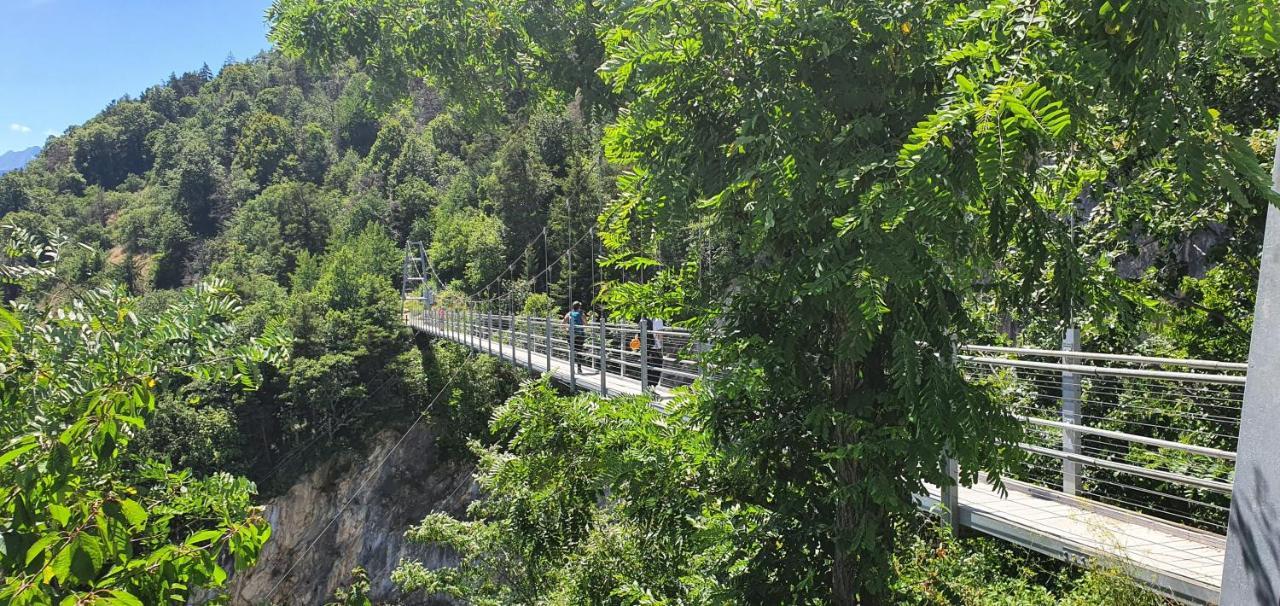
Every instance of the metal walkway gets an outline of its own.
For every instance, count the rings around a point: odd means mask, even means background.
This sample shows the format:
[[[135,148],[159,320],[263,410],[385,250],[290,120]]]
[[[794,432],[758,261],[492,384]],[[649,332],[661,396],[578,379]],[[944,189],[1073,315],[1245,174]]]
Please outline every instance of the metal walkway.
[[[923,510],[954,514],[953,523],[1063,560],[1117,566],[1157,592],[1188,604],[1216,604],[1220,591],[1238,419],[1245,376],[1242,364],[1047,350],[965,347],[960,359],[971,381],[986,384],[1008,401],[1011,411],[1026,423],[1025,462],[1005,480],[1006,496],[985,484],[941,490],[935,487],[916,499]],[[538,373],[548,372],[564,385],[605,394],[650,395],[658,404],[701,375],[692,354],[699,346],[684,330],[646,332],[644,326],[597,322],[572,335],[561,321],[434,308],[406,314],[406,323],[419,332],[460,343]],[[569,353],[576,349],[585,372],[570,367]],[[644,344],[657,343],[656,351],[646,351]]]

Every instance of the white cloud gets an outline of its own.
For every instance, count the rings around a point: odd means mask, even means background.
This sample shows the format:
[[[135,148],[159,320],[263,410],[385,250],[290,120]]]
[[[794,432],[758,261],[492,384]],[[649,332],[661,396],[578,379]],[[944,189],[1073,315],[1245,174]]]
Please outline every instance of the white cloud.
[[[32,129],[28,126],[22,124],[16,123],[11,123],[9,126],[9,130],[20,133],[29,133]]]

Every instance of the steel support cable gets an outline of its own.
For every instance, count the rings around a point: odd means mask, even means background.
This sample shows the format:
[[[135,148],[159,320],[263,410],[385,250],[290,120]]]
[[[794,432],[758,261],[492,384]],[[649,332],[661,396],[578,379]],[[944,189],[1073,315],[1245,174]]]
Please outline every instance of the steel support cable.
[[[1082,392],[1122,397],[1137,393],[1146,398],[1158,398],[1165,401],[1178,401],[1201,400],[1208,402],[1220,402],[1235,403],[1240,401],[1243,390],[1235,391],[1239,386],[1217,386],[1231,388],[1231,392],[1213,391],[1208,384],[1188,385],[1184,383],[1170,385],[1167,380],[1145,381],[1139,379],[1098,376],[1078,376],[1081,380]],[[1048,388],[1047,396],[1058,397],[1051,392],[1061,391],[1061,373],[1038,374],[1021,368],[1018,373],[1013,375],[983,374],[969,370],[965,371],[970,380],[982,380],[988,377],[1002,384],[1032,384]],[[1221,408],[1238,408],[1239,404],[1229,405],[1213,404]]]
[[[563,253],[554,261],[552,261],[549,267],[533,277],[535,279],[546,273],[553,267],[566,258],[572,248],[575,247],[593,233],[594,228],[583,236],[568,249]],[[490,302],[498,297],[494,297],[486,300],[472,300],[477,303]],[[494,282],[490,282],[491,285]]]
[[[579,238],[567,247],[563,253],[553,262],[550,265],[554,265],[571,253],[571,251],[587,237],[595,234],[600,223],[607,225],[617,211],[615,208],[608,216],[601,216],[596,225],[592,225],[585,235]],[[548,244],[548,240],[546,239],[548,232],[544,226],[542,236],[544,239],[544,257],[545,257]],[[529,242],[530,245],[536,242],[536,237]],[[548,290],[549,288],[549,279],[548,281]],[[544,271],[548,270],[549,266]],[[526,252],[528,248],[526,245]]]
[[[1197,394],[1170,390],[1164,394],[1154,391],[1146,391],[1141,385],[1130,388],[1102,385],[1087,385],[1082,387],[1082,394],[1094,396],[1114,397],[1118,400],[1125,397],[1132,397],[1144,400],[1173,404],[1189,403],[1197,406],[1239,411],[1242,406],[1241,398],[1207,394]],[[1061,380],[1053,377],[1013,377],[1017,385],[1010,387],[1015,388],[1019,385],[1031,385],[1047,391],[1037,390],[1034,395],[1049,399],[1062,399],[1062,394],[1052,392],[1060,392]],[[1229,402],[1234,404],[1221,404],[1212,402]]]
[[[1213,480],[1209,480],[1158,470],[1081,455],[1053,450],[1030,444],[1020,443],[1019,448],[1033,453],[1066,460],[1147,478],[1198,487],[1230,495],[1232,488],[1230,484]]]
[[[1226,385],[1194,381],[1179,380],[1108,377],[1103,371],[1099,376],[1081,376],[1084,391],[1100,391],[1110,393],[1126,393],[1140,390],[1144,393],[1156,392],[1183,399],[1189,399],[1231,402],[1240,402],[1243,397],[1242,385]],[[1017,368],[1014,375],[1002,375],[984,370],[978,378],[990,377],[996,380],[1031,383],[1038,382],[1056,389],[1060,387],[1062,372],[1055,370],[1044,370]]]
[[[1231,424],[1238,424],[1239,420],[1238,416],[1227,416],[1222,413],[1239,410],[1235,407],[1191,401],[1187,399],[1172,400],[1151,395],[1135,396],[1148,403],[1174,405],[1183,404],[1183,410],[1149,406],[1136,403],[1120,401],[1119,397],[1127,394],[1099,394],[1090,389],[1083,390],[1086,395],[1117,396],[1117,401],[1112,401],[1087,397],[1079,398],[1079,402],[1118,409],[1155,411],[1167,416],[1176,417],[1214,420]],[[1020,394],[1038,400],[1061,401],[1064,397],[1058,394],[1035,391],[1036,392]],[[1214,412],[1189,410],[1185,408],[1223,409],[1223,412]]]
[[[1146,469],[1176,473],[1190,477],[1205,480],[1231,482],[1235,469],[1228,469],[1226,474],[1207,473],[1195,470],[1182,473],[1169,467],[1165,462],[1149,462],[1141,459],[1135,460],[1128,458],[1127,454],[1107,449],[1088,446],[1083,446],[1077,454],[1094,457],[1101,460],[1134,465]],[[1056,448],[1049,449],[1062,452]],[[1152,480],[1156,481],[1166,481],[1164,480]]]
[[[1198,500],[1182,495],[1159,491],[1134,485],[1124,484],[1094,476],[1082,478],[1084,484],[1096,483],[1109,485],[1124,491],[1132,491],[1145,494],[1152,498],[1166,499],[1185,503],[1188,507],[1187,513],[1194,513],[1194,509],[1204,509],[1211,513],[1228,514],[1230,507],[1202,500]],[[1134,504],[1140,506],[1144,510],[1171,516],[1184,517],[1183,514],[1165,509],[1160,509],[1154,505],[1148,505]],[[1095,489],[1086,489],[1081,492],[1099,498],[1112,497],[1112,495],[1100,492]],[[1225,529],[1225,524],[1208,520],[1196,520],[1207,525],[1213,525]]]
[[[1138,402],[1150,402],[1162,405],[1184,407],[1202,407],[1202,409],[1215,409],[1218,415],[1238,413],[1240,404],[1229,404],[1239,400],[1222,400],[1222,398],[1171,395],[1162,396],[1155,392],[1143,392],[1141,387],[1119,391],[1113,391],[1107,388],[1085,387],[1081,396],[1086,400],[1119,406],[1139,406]],[[1017,385],[996,389],[1009,395],[1044,398],[1042,400],[1061,400],[1060,383],[1056,381],[1049,382],[1042,379],[1025,379],[1019,379]]]
[[[1091,474],[1082,476],[1083,484],[1096,483],[1106,484],[1120,489],[1140,492],[1152,495],[1156,497],[1181,501],[1193,506],[1217,510],[1223,513],[1229,512],[1229,507],[1203,500],[1197,500],[1183,495],[1164,492],[1131,484],[1122,483]],[[1060,477],[1062,468],[1058,466],[1051,467],[1026,461],[1022,461],[1021,465],[1046,472],[1050,475]],[[1179,515],[1177,513],[1158,509],[1148,506],[1147,509],[1172,515]],[[1184,485],[1165,482],[1165,486],[1175,486],[1186,489]],[[1056,490],[1057,486],[1056,479],[1052,484]],[[1091,493],[1086,488],[1083,493]]]
[[[1082,491],[1082,495],[1086,496],[1093,501],[1122,508],[1143,515],[1192,527],[1200,526],[1202,530],[1225,536],[1225,526],[1212,521],[1197,517],[1190,511],[1184,513],[1152,508],[1133,501],[1115,495],[1088,491]],[[1156,492],[1156,497],[1169,496]]]
[[[293,561],[280,578],[272,587],[263,600],[268,601],[289,577],[289,575],[311,551],[318,542],[341,516],[355,499],[361,494],[375,475],[381,472],[382,468],[392,455],[396,453],[407,437],[420,423],[433,408],[442,395],[448,391],[474,353],[469,351],[468,354],[454,371],[446,383],[432,398],[426,407],[415,419],[386,454],[375,466],[372,472],[366,476],[330,520],[316,535],[303,551],[303,553],[294,557]]]
[[[1194,408],[1227,408],[1225,407],[1191,402],[1193,410],[1180,410],[1132,403],[1116,402],[1091,398],[1077,398],[1079,402],[1117,410],[1140,411],[1149,411],[1173,418],[1178,418],[1215,421],[1220,423],[1238,425],[1240,421],[1239,416],[1228,416],[1218,412],[1210,412],[1206,410],[1194,410]],[[1036,393],[1027,395],[1042,401],[1061,402],[1064,398],[1059,395]],[[1154,398],[1146,398],[1153,403],[1158,405],[1162,401]],[[1178,402],[1164,401],[1171,405]]]
[[[1090,423],[1079,422],[1079,425],[1086,427],[1096,427],[1103,423],[1115,426],[1132,426],[1145,428],[1153,433],[1158,431],[1169,432],[1175,432],[1182,436],[1189,437],[1213,437],[1236,440],[1236,436],[1231,434],[1223,434],[1207,429],[1192,427],[1175,427],[1132,419],[1124,419],[1087,413],[1081,413],[1080,419],[1089,419]],[[1036,417],[1044,419],[1058,416],[1059,408],[1047,409],[1026,406],[1014,405],[1009,407],[1014,416],[1023,415]],[[1136,433],[1131,427],[1120,433],[1127,433],[1141,436],[1145,433]],[[1184,421],[1197,421],[1205,423],[1210,423],[1203,419],[1180,419]],[[1194,443],[1193,446],[1207,446],[1201,443]],[[1217,446],[1207,445],[1211,449]],[[1115,432],[1120,429],[1110,429]],[[1230,450],[1224,448],[1220,450]]]
[[[1175,428],[1163,425],[1158,425],[1135,420],[1117,419],[1110,417],[1081,413],[1080,418],[1115,424],[1126,424],[1149,428],[1155,430],[1176,430],[1182,435],[1189,436],[1212,437],[1221,438],[1233,441],[1238,438],[1233,435],[1223,434],[1200,429],[1184,428]],[[1047,410],[1034,408],[1026,406],[1019,406],[1015,405],[1010,407],[1014,412],[1014,417],[1019,413],[1034,413],[1057,412],[1057,409]]]
[[[475,290],[471,295],[467,295],[468,298],[473,297],[482,291],[487,291],[489,287],[501,280],[502,276],[507,274],[508,271],[513,269],[515,265],[521,261],[525,256],[530,248],[536,243],[538,238],[544,236],[540,235],[532,239],[522,248],[521,252],[514,260],[498,273],[498,275],[483,287]]]

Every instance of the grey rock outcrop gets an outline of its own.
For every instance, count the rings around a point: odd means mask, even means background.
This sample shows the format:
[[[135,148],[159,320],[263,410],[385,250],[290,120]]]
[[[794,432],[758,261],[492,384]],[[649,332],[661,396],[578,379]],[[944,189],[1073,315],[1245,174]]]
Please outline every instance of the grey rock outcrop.
[[[302,478],[286,493],[267,502],[266,513],[274,532],[255,568],[234,575],[229,586],[232,604],[319,605],[331,597],[335,589],[349,583],[352,570],[359,565],[367,571],[373,587],[371,597],[375,602],[414,605],[449,603],[433,596],[402,596],[389,577],[402,558],[415,559],[430,567],[451,566],[456,558],[444,549],[411,544],[403,536],[406,530],[432,512],[441,511],[460,516],[475,495],[471,464],[442,461],[435,446],[435,432],[420,424],[395,448],[401,432],[385,431],[376,436],[366,454],[343,453],[323,463]]]

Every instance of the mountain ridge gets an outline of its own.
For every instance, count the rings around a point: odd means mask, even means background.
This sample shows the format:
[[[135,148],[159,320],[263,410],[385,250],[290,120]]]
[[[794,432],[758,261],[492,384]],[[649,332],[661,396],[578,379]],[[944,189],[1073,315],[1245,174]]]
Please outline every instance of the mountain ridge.
[[[37,157],[42,148],[39,145],[20,150],[13,150],[0,153],[0,174],[2,174],[25,167],[27,163]]]

